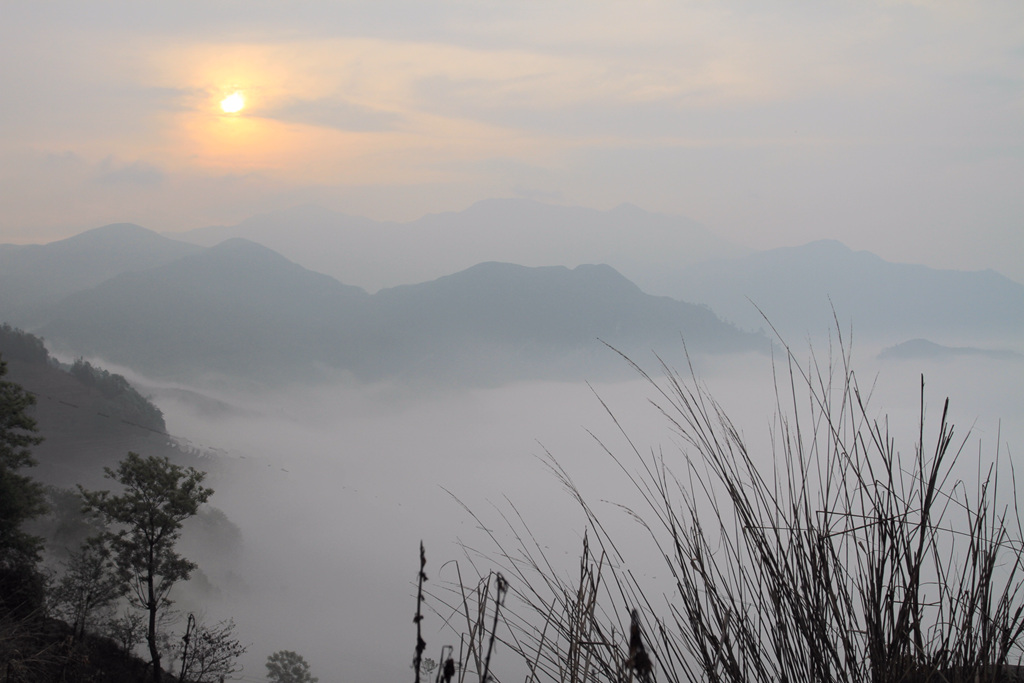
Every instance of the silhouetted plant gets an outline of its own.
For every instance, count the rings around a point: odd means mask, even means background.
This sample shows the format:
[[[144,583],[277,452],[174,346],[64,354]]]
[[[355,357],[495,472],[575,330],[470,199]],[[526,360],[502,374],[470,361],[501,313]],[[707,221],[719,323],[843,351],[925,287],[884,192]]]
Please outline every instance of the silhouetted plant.
[[[113,615],[105,622],[103,630],[104,634],[119,644],[122,653],[126,658],[132,656],[136,647],[146,637],[146,620],[141,613],[133,610],[127,610],[121,613]]]
[[[502,610],[509,587],[508,583],[500,573],[492,573],[481,579],[473,589],[469,589],[462,584],[461,575],[456,589],[448,585],[448,589],[461,596],[458,601],[448,601],[445,596],[430,594],[422,589],[426,579],[425,571],[425,553],[421,542],[421,563],[417,586],[417,612],[414,620],[417,625],[417,645],[412,667],[417,670],[415,681],[419,682],[424,669],[422,655],[427,646],[422,637],[422,608],[428,595],[447,609],[446,622],[450,625],[453,618],[465,618],[465,626],[459,636],[459,647],[457,655],[452,645],[445,645],[441,648],[439,660],[428,670],[436,671],[435,683],[449,683],[453,680],[463,683],[472,675],[481,683],[495,679],[490,673],[491,659],[498,641],[499,623],[504,623],[505,616]],[[488,613],[488,605],[493,605],[493,612]],[[459,566],[455,563],[456,572]]]
[[[79,487],[86,509],[99,514],[111,530],[106,537],[112,549],[121,578],[128,587],[126,592],[132,604],[148,614],[147,640],[152,666],[152,679],[157,683],[161,680],[161,657],[158,625],[160,616],[171,603],[169,592],[175,583],[189,578],[196,565],[179,554],[175,548],[183,522],[197,513],[199,506],[206,502],[214,491],[201,485],[206,473],[172,464],[166,458],[144,457],[130,451],[115,470],[105,468],[106,477],[116,481],[124,490],[115,496],[109,491],[88,491]]]
[[[425,573],[426,561],[425,549],[421,540],[419,550],[420,557],[419,564],[419,570],[417,578],[417,607],[414,622],[416,625],[416,639],[415,652],[413,662],[413,668],[415,671],[415,683],[420,683],[421,678],[423,653],[426,648],[426,644],[422,636],[422,623],[423,619],[422,608],[424,597],[423,587],[428,578]]]
[[[235,636],[235,622],[230,619],[207,625],[190,614],[187,623],[186,633],[183,635],[178,656],[180,660],[179,683],[213,683],[221,681],[242,670],[238,659],[249,649]]]
[[[498,550],[488,555],[511,580],[512,609],[503,615],[504,641],[525,669],[527,681],[707,681],[735,683],[794,681],[861,683],[996,681],[1016,675],[1024,623],[1024,547],[1015,490],[1000,479],[998,446],[994,462],[977,462],[978,481],[970,485],[956,475],[967,439],[955,442],[946,399],[932,445],[926,441],[923,378],[917,441],[910,456],[897,449],[886,420],[874,420],[840,339],[838,361],[801,367],[788,348],[782,378],[776,380],[777,412],[768,448],[755,456],[723,409],[697,380],[691,366],[688,379],[662,364],[663,377],[655,378],[633,365],[653,390],[653,402],[683,446],[676,459],[656,449],[646,456],[608,410],[628,446],[628,459],[602,445],[642,503],[627,510],[653,542],[672,578],[669,592],[657,592],[630,571],[630,558],[564,469],[551,457],[550,467],[585,512],[588,525],[577,581],[566,579],[553,567],[518,512],[506,520],[511,542],[481,523]],[[440,596],[450,610],[471,615],[461,575],[449,594]],[[480,642],[470,619],[468,638]]]
[[[44,581],[38,567],[43,540],[23,530],[26,522],[46,511],[43,487],[22,471],[36,465],[31,449],[44,440],[38,435],[36,422],[30,414],[31,407],[35,404],[35,397],[19,385],[2,379],[7,373],[6,362],[0,359],[0,614],[14,613],[15,621],[40,609],[43,603]]]

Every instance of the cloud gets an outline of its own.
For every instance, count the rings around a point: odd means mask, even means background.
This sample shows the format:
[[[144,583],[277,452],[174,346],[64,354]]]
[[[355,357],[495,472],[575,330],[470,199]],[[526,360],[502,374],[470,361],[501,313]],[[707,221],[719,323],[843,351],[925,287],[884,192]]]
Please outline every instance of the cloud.
[[[141,186],[152,186],[161,184],[165,178],[164,172],[157,167],[145,162],[138,160],[128,164],[123,164],[108,156],[98,164],[96,182],[107,185],[122,184]]]
[[[0,229],[121,220],[174,229],[205,220],[233,220],[294,201],[317,201],[348,212],[408,220],[429,211],[451,210],[485,197],[517,194],[606,208],[628,200],[651,210],[692,215],[737,241],[766,246],[830,237],[903,260],[922,249],[945,250],[942,263],[1007,269],[1019,252],[1021,109],[1024,3],[1007,0],[981,4],[947,0],[828,0],[822,3],[751,3],[747,0],[646,0],[632,4],[575,0],[540,3],[391,0],[311,1],[297,5],[250,0],[243,16],[235,4],[183,0],[168,7],[114,0],[85,3],[13,3],[0,23],[0,58],[12,67],[0,72],[0,198],[5,210]],[[235,89],[244,90],[250,108],[237,117],[224,116],[217,103]],[[52,150],[73,154],[43,162],[31,156]]]
[[[372,132],[391,131],[397,129],[404,120],[403,116],[393,112],[366,106],[339,99],[324,98],[318,99],[306,99],[294,98],[283,103],[258,112],[260,116],[281,121],[330,128],[343,131]]]

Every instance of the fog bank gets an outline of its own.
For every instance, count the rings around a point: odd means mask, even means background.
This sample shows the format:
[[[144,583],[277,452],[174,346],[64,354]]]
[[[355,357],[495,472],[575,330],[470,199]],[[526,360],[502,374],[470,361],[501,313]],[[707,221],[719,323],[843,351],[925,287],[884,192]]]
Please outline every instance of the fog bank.
[[[612,503],[635,504],[637,497],[598,441],[625,458],[629,447],[602,403],[606,404],[643,454],[662,447],[670,463],[679,457],[680,439],[648,401],[655,393],[642,378],[630,381],[602,384],[532,382],[489,389],[426,391],[395,385],[338,385],[275,395],[219,396],[218,411],[181,392],[155,392],[171,432],[224,452],[230,464],[215,475],[213,500],[242,529],[242,555],[225,562],[196,547],[192,550],[218,592],[203,604],[209,619],[235,618],[241,639],[254,643],[246,659],[246,676],[262,676],[265,657],[277,649],[292,649],[304,654],[322,681],[346,678],[400,679],[409,674],[414,642],[415,580],[420,539],[426,545],[431,586],[454,578],[454,566],[444,562],[464,557],[460,542],[487,552],[495,550],[459,500],[497,530],[514,505],[553,561],[572,571],[581,546],[585,518],[542,461],[546,450],[570,473],[589,501],[621,531],[636,528]],[[854,366],[871,414],[888,419],[902,452],[911,455],[917,430],[921,372],[926,376],[926,439],[933,438],[945,396],[951,396],[951,416],[960,438],[973,431],[967,459],[994,457],[999,429],[1004,456],[1016,454],[1024,436],[1024,369],[1020,362],[972,358],[922,362],[878,362],[871,353],[854,353]],[[755,458],[770,461],[770,422],[776,409],[772,362],[762,355],[736,356],[701,362],[699,377],[735,422]],[[455,633],[436,633],[443,620],[429,612],[425,623],[428,656],[436,658],[442,644],[456,642]],[[777,356],[774,369],[784,391],[788,382],[786,363]],[[654,578],[663,568],[654,560],[635,569]]]

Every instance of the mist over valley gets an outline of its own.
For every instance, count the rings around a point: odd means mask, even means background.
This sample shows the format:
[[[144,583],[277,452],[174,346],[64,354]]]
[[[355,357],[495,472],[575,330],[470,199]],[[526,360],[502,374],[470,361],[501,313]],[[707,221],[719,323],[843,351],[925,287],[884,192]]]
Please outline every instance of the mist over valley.
[[[15,380],[37,393],[40,430],[49,439],[37,450],[39,479],[58,485],[106,486],[100,469],[112,466],[129,450],[168,456],[210,472],[212,512],[187,528],[181,548],[201,566],[198,575],[175,591],[178,610],[235,620],[252,649],[243,659],[247,671],[258,671],[269,651],[300,650],[317,671],[368,677],[408,675],[413,575],[419,541],[426,543],[432,581],[453,581],[454,564],[483,571],[495,547],[479,524],[508,539],[508,519],[521,517],[559,572],[574,571],[586,518],[550,468],[554,458],[633,551],[630,568],[654,590],[672,590],[635,522],[619,508],[644,505],[609,454],[660,453],[680,467],[686,446],[650,400],[661,399],[626,357],[659,382],[666,366],[709,388],[765,468],[772,460],[770,437],[778,387],[788,383],[787,345],[807,370],[816,358],[842,375],[843,354],[849,352],[873,416],[887,418],[904,449],[914,444],[922,373],[929,421],[949,394],[956,422],[982,455],[1012,457],[1024,423],[1020,345],[1024,288],[993,273],[951,272],[891,264],[832,244],[788,250],[784,267],[773,251],[679,268],[692,293],[720,291],[722,306],[756,292],[766,313],[782,311],[776,337],[722,321],[713,307],[646,293],[609,265],[527,266],[490,260],[431,281],[368,291],[306,268],[247,238],[233,237],[210,247],[187,245],[136,226],[116,225],[40,247],[4,245],[0,254],[20,267],[3,270],[2,315],[42,335],[66,368],[11,357],[15,347],[0,348]],[[159,409],[160,423],[119,418],[65,369],[83,358],[100,372],[123,377]],[[925,313],[949,292],[1009,312],[1003,319],[965,301],[938,320]],[[427,622],[431,648],[454,636],[441,628],[446,609],[437,603]],[[913,337],[924,329],[946,343],[967,339],[971,346],[947,346]],[[817,297],[835,307],[835,313],[810,304]],[[836,301],[856,301],[848,318]],[[63,277],[50,283],[47,275],[58,265]],[[896,314],[913,303],[920,315]],[[877,287],[894,288],[883,303]]]
[[[1015,473],[1024,439],[1024,5],[1019,0],[754,3],[738,0],[636,3],[274,2],[85,2],[5,3],[0,31],[0,399],[0,683],[305,683],[339,681],[491,682],[976,683],[1018,676],[1024,657],[1024,535]]]

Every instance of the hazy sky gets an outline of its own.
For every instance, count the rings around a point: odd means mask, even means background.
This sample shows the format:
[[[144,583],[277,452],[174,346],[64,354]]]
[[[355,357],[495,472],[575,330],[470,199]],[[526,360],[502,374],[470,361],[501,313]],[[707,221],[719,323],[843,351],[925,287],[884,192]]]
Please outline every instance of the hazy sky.
[[[479,198],[517,196],[608,209],[622,202],[697,219],[737,243],[763,248],[831,237],[895,260],[965,268],[993,267],[1024,281],[1024,17],[1023,2],[837,1],[811,2],[525,1],[204,2],[3,2],[0,15],[0,242],[46,241],[110,222],[131,221],[162,231],[239,221],[254,213],[310,202],[369,217],[406,220],[429,212],[461,209]],[[224,114],[219,102],[239,90],[247,106],[236,114]]]

